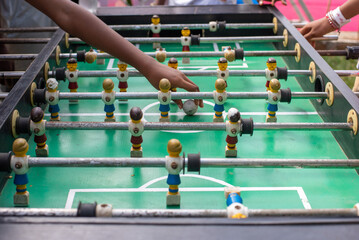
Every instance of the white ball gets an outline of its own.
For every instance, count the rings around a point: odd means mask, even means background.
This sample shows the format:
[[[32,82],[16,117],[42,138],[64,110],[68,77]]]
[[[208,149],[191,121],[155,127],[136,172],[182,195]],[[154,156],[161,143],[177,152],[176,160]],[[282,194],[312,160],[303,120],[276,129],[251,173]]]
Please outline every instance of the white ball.
[[[183,105],[183,110],[186,114],[187,115],[191,116],[195,114],[197,111],[198,107],[195,103],[194,100],[190,99],[186,101],[185,101]]]

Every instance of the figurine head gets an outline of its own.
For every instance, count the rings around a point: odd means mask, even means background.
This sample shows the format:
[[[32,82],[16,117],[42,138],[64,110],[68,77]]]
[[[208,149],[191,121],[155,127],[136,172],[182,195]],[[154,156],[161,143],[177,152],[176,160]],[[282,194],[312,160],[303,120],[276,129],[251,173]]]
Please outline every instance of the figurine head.
[[[159,85],[159,89],[163,92],[168,92],[170,89],[171,88],[171,84],[169,80],[165,78],[164,78],[160,80]]]
[[[238,122],[241,118],[240,112],[235,108],[230,108],[228,112],[228,116],[227,114],[229,121],[234,123]]]
[[[219,59],[217,65],[218,63],[218,66],[221,71],[225,71],[226,70],[228,66],[228,62],[226,58],[223,57]]]
[[[114,83],[113,83],[112,79],[107,78],[107,80],[106,78],[103,82],[103,88],[106,92],[110,92],[112,91],[114,87]]]
[[[152,24],[156,25],[160,23],[160,19],[158,15],[153,15],[151,19]]]
[[[222,92],[225,91],[226,87],[226,81],[224,79],[218,78],[220,79],[217,79],[215,83],[215,87],[218,92]]]
[[[44,117],[44,113],[42,109],[40,107],[36,107],[31,110],[30,119],[34,122],[36,123],[42,121],[43,117]]]
[[[184,27],[181,31],[182,36],[188,37],[189,35],[190,37],[190,33],[191,33],[188,27]]]
[[[119,60],[117,63],[117,65],[120,71],[126,71],[128,65],[126,63]]]
[[[130,116],[131,120],[135,122],[139,122],[141,120],[143,116],[143,112],[142,112],[141,108],[137,107],[132,107],[130,111]]]
[[[170,139],[167,146],[167,150],[170,156],[174,157],[178,157],[182,150],[182,146],[179,140],[175,139],[171,139],[171,141]]]
[[[13,151],[16,157],[24,157],[26,154],[29,148],[29,146],[27,142],[24,138],[17,138],[13,143],[12,147],[12,151]]]
[[[51,92],[55,92],[58,88],[58,83],[55,78],[49,78],[46,82],[46,86],[48,91]]]
[[[268,69],[271,71],[275,70],[277,67],[277,63],[275,59],[274,58],[270,58],[268,59],[266,64]]]
[[[97,52],[95,51],[93,51],[95,50],[91,48],[88,52],[85,53],[85,61],[88,63],[92,63],[96,60],[97,56]]]
[[[168,62],[168,66],[172,68],[177,69],[178,67],[178,62],[176,58],[170,58],[170,60]]]
[[[77,60],[74,58],[70,58],[67,63],[67,65],[66,65],[69,71],[76,71],[77,67],[78,63],[77,65]]]
[[[274,91],[276,92],[280,89],[281,85],[279,81],[280,80],[275,79],[271,79],[269,83],[269,89]]]

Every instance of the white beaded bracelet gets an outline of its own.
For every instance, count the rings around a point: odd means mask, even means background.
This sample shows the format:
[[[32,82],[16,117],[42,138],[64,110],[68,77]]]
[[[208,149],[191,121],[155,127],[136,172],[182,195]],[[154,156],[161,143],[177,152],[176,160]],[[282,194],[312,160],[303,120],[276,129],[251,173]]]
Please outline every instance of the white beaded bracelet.
[[[350,19],[346,19],[341,12],[339,7],[337,7],[337,8],[331,11],[332,16],[334,21],[339,25],[339,28],[343,26],[349,22],[350,22]]]

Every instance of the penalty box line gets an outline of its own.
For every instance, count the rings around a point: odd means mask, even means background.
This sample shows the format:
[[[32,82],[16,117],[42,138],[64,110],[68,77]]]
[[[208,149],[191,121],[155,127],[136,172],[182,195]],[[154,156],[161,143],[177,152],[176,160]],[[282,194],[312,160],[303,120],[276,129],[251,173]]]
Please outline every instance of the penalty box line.
[[[71,209],[73,204],[76,193],[106,193],[104,192],[113,193],[130,193],[139,192],[143,193],[148,192],[167,192],[169,188],[147,188],[151,185],[159,181],[167,179],[167,176],[163,176],[152,180],[138,188],[115,188],[81,189],[70,189],[68,195],[67,200],[65,205],[65,209]],[[241,187],[241,192],[250,191],[296,191],[305,209],[311,209],[311,206],[307,197],[302,187]],[[225,187],[181,187],[180,190],[182,192],[223,192]],[[232,185],[225,182],[221,180],[206,176],[190,174],[185,174],[180,177],[187,177],[198,178],[214,182],[223,185],[227,187]]]

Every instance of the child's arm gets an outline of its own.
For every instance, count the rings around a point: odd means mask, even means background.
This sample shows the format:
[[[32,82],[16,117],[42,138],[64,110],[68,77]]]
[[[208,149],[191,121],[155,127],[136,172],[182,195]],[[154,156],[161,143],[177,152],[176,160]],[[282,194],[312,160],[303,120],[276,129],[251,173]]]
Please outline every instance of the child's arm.
[[[166,78],[170,80],[172,87],[177,87],[182,88],[188,91],[199,92],[198,86],[188,79],[184,74],[177,70],[173,69],[158,62],[153,58],[146,55],[141,51],[109,27],[95,16],[83,8],[68,0],[25,0],[48,16],[64,30],[70,34],[78,37],[90,45],[100,49],[116,57],[134,67],[140,71],[157,90],[159,82],[162,78]],[[203,107],[203,101],[200,101],[200,106]],[[182,107],[181,103],[179,106]]]
[[[316,20],[305,25],[300,31],[308,41],[312,39],[312,38],[319,37],[323,36],[325,34],[335,30],[330,24],[327,18],[323,16],[323,18]],[[343,4],[340,8],[340,10],[343,15],[346,19],[349,19],[353,17],[358,14],[359,14],[359,0],[349,0]]]

